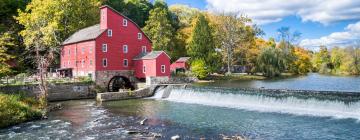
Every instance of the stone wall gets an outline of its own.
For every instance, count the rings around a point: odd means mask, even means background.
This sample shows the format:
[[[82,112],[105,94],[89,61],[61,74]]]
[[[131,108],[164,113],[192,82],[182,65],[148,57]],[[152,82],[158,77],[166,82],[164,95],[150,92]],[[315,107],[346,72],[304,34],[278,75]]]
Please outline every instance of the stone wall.
[[[150,85],[165,84],[177,84],[192,83],[197,81],[199,80],[195,77],[169,77],[171,78],[167,77],[146,77],[146,85]]]
[[[134,91],[130,91],[116,92],[112,92],[98,93],[96,97],[96,100],[100,102],[107,101],[122,100],[129,99],[133,99],[140,98],[149,97],[153,95],[153,88],[151,87],[147,87],[145,88],[139,89]]]
[[[136,78],[134,76],[134,71],[130,70],[124,70],[120,71],[96,71],[95,74],[95,81],[96,85],[97,85],[103,88],[107,88],[109,81],[115,76],[123,76],[129,78],[129,79],[132,84],[132,85],[136,86]]]
[[[72,99],[86,99],[95,98],[96,94],[95,90],[95,86],[93,84],[77,83],[66,83],[62,84],[49,84],[49,91],[48,100],[51,101],[74,100]],[[30,97],[37,97],[38,94],[39,96],[40,90],[38,86],[39,85],[28,85],[24,86],[8,86],[0,87],[0,92],[4,93],[5,94],[15,94],[22,93],[27,96]]]

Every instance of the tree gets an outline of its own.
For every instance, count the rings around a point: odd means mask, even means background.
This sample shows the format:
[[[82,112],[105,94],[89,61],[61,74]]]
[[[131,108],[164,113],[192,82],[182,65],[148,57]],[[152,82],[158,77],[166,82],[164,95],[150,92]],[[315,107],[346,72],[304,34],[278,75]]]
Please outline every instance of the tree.
[[[281,49],[273,47],[268,47],[262,49],[259,56],[258,55],[257,69],[261,72],[262,72],[264,76],[269,77],[271,77],[280,76],[280,75],[285,69],[284,53],[283,53]]]
[[[332,68],[332,65],[330,61],[331,61],[331,57],[329,52],[325,46],[320,46],[320,48],[319,52],[315,53],[315,54],[312,61],[314,66],[318,72],[319,71],[321,73],[330,73]]]
[[[216,61],[218,56],[215,50],[214,38],[212,34],[212,30],[209,25],[209,24],[204,15],[200,14],[197,18],[191,35],[190,41],[187,47],[187,52],[189,56],[193,59],[199,59],[203,60],[211,72],[215,71],[218,63]]]
[[[146,25],[143,29],[144,31],[149,37],[152,41],[154,50],[165,50],[171,56],[173,55],[172,54],[171,50],[174,45],[173,42],[175,29],[172,26],[169,19],[168,18],[168,13],[166,9],[158,7],[150,11],[150,16],[148,21],[146,21]]]
[[[193,74],[197,77],[201,79],[206,78],[209,72],[206,66],[205,61],[200,59],[195,59],[197,60],[192,61],[191,66],[191,70]]]
[[[180,57],[185,56],[187,56],[187,52],[186,47],[188,45],[192,30],[193,30],[194,20],[200,12],[198,9],[189,7],[190,6],[182,5],[173,5],[169,7],[170,12],[174,14],[179,20],[179,28],[176,32],[174,43],[175,43],[174,50],[172,57],[173,60],[175,60]]]
[[[227,15],[221,15],[220,18],[220,24],[218,27],[218,35],[222,48],[225,52],[227,52],[222,55],[227,57],[227,73],[231,74],[231,65],[233,61],[233,54],[235,50],[235,48],[240,46],[240,44],[244,41],[248,34],[247,33],[245,23],[250,21],[248,20],[250,19],[241,17],[240,18],[235,14],[229,14]]]
[[[7,53],[8,48],[16,46],[15,45],[13,42],[14,38],[10,35],[11,34],[7,32],[3,34],[1,34],[0,41],[0,77],[2,77],[6,75],[10,72],[10,67],[7,62],[13,57]]]
[[[59,1],[47,0],[32,0],[26,7],[24,11],[19,10],[19,16],[15,18],[25,28],[20,33],[24,40],[28,52],[35,54],[34,57],[34,62],[37,64],[38,76],[40,80],[39,87],[41,91],[39,97],[41,105],[44,109],[47,105],[47,99],[48,91],[46,77],[47,70],[50,65],[54,63],[56,56],[59,52],[59,47],[62,41],[72,33],[79,29],[93,24],[98,21],[98,7],[100,3],[95,0],[63,0]]]
[[[294,62],[293,63],[290,68],[290,72],[297,74],[305,74],[311,71],[312,69],[311,57],[310,52],[304,49],[299,47],[295,47],[294,51],[294,55],[296,58]]]
[[[153,10],[153,5],[147,0],[125,0],[127,1],[121,0],[105,0],[103,3],[103,4],[111,6],[111,7],[120,12],[131,19],[138,25],[142,28],[143,27],[145,26],[145,22],[148,20],[149,16],[149,12],[152,8]]]

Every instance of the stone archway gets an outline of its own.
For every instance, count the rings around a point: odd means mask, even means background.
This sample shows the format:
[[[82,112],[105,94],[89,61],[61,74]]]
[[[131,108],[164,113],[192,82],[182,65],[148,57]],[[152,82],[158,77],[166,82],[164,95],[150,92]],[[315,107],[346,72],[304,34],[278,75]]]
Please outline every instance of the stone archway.
[[[107,90],[110,92],[117,92],[121,89],[128,89],[135,90],[135,87],[134,87],[129,79],[130,78],[128,78],[124,76],[115,76],[109,81]]]

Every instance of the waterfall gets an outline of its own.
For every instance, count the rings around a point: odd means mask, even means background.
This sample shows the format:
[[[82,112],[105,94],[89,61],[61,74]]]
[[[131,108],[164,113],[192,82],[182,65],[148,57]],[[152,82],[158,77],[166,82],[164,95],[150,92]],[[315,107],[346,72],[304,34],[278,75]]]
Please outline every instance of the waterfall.
[[[198,104],[212,106],[232,108],[254,111],[267,112],[273,112],[300,115],[320,116],[324,117],[345,118],[349,118],[360,119],[360,103],[359,101],[347,103],[343,101],[337,100],[331,100],[312,98],[300,98],[293,96],[286,96],[279,98],[263,95],[265,94],[246,94],[242,92],[238,91],[234,91],[231,93],[222,93],[217,90],[213,90],[209,89],[205,90],[195,90],[191,88],[174,88],[168,97],[163,100],[185,103]],[[157,92],[154,98],[161,99],[163,94],[164,89]]]

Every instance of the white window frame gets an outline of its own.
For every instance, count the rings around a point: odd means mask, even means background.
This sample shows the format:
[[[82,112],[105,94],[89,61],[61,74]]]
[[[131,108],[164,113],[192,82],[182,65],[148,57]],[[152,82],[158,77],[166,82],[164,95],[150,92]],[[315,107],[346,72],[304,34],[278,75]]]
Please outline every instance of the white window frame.
[[[70,62],[69,59],[67,64],[69,65],[67,66],[70,66]]]
[[[128,67],[129,64],[128,64],[129,62],[128,62],[128,59],[125,59],[123,60],[123,65],[124,67]],[[125,62],[127,62],[125,63]],[[125,65],[126,64],[126,65]]]
[[[91,58],[89,61],[89,65],[92,66],[93,64],[93,62]]]
[[[85,60],[83,58],[81,61],[81,67],[84,68]]]
[[[107,34],[108,37],[112,37],[112,30],[110,29],[108,29]]]
[[[103,67],[107,67],[108,65],[108,63],[107,58],[103,58],[102,61],[102,63]],[[106,63],[105,64],[107,65],[104,65],[104,63],[105,61]]]
[[[102,44],[102,52],[107,52],[107,49],[108,45],[106,44]]]
[[[165,73],[166,71],[166,66],[165,65],[161,65],[161,73]]]
[[[142,33],[138,33],[137,36],[138,40],[141,40],[142,38]]]
[[[68,55],[72,54],[71,53],[71,49],[68,49]]]
[[[89,49],[89,53],[92,53],[93,49],[91,46]]]
[[[142,51],[141,49],[142,53],[146,53],[147,49],[146,50],[146,46],[142,46]]]
[[[146,73],[146,67],[147,66],[143,65],[143,71],[142,69],[143,73]]]
[[[123,26],[127,27],[126,26],[128,25],[128,20],[127,19],[123,19]]]
[[[128,53],[128,45],[123,45],[123,53],[126,54]]]
[[[83,46],[81,49],[81,53],[84,54],[85,52],[85,48]]]

